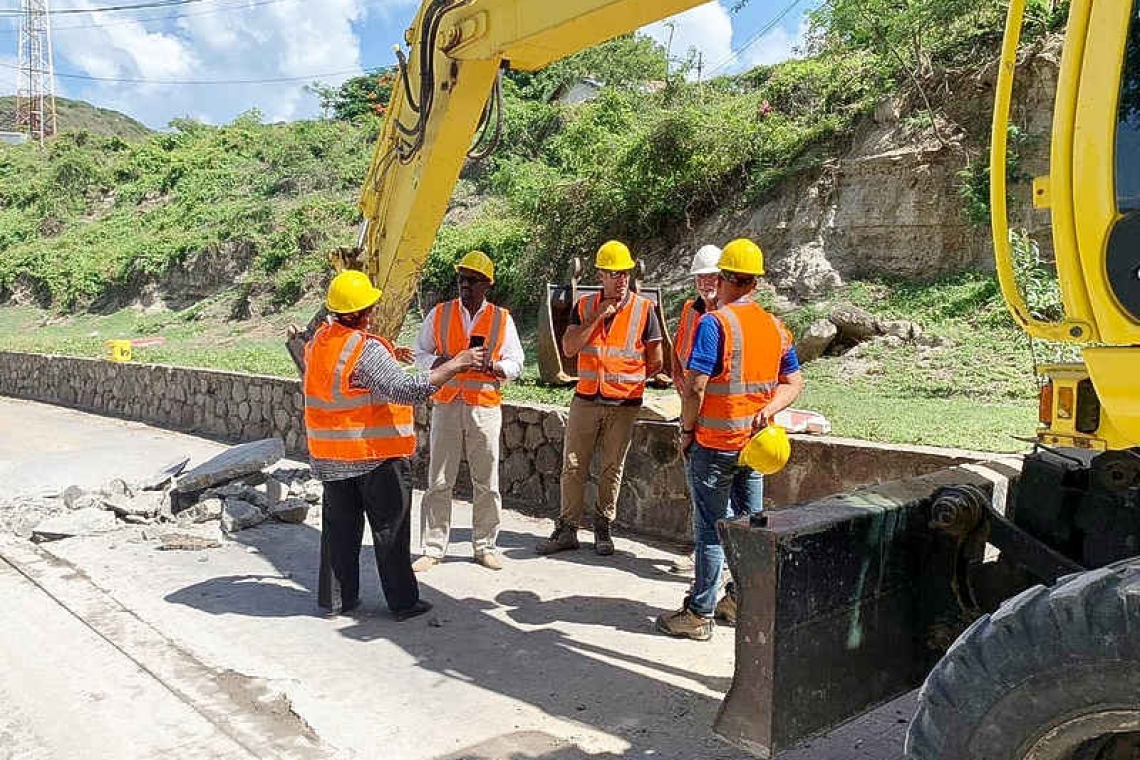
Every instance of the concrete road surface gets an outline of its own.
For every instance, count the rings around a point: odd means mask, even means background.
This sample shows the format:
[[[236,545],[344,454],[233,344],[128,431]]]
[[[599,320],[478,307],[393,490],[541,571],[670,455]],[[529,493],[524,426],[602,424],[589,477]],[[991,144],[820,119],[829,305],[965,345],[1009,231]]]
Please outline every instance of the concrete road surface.
[[[674,555],[666,548],[619,537],[614,558],[597,558],[585,540],[581,551],[540,559],[531,547],[551,529],[547,522],[506,511],[501,539],[507,566],[498,574],[471,563],[470,504],[456,501],[455,539],[444,564],[421,576],[423,595],[437,606],[428,616],[397,624],[383,610],[370,551],[362,556],[366,607],[354,616],[329,619],[317,615],[314,598],[320,510],[303,525],[266,524],[226,539],[211,525],[198,532],[222,540],[220,549],[160,552],[158,536],[172,529],[151,525],[37,546],[14,538],[0,540],[0,737],[0,758],[373,758],[384,760],[603,760],[634,757],[667,760],[742,760],[748,756],[712,735],[709,727],[732,675],[733,629],[719,628],[712,643],[678,641],[653,633],[653,617],[680,604],[688,580],[665,572]],[[13,494],[139,476],[183,451],[197,462],[224,447],[214,442],[34,403],[0,399],[0,509]],[[912,700],[906,697],[782,757],[788,760],[892,760],[899,758]]]

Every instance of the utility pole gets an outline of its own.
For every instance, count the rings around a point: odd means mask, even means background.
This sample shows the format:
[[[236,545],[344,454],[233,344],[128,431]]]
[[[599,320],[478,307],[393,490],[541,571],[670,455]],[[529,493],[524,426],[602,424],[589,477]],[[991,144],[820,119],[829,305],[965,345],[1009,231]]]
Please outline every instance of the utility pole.
[[[18,67],[18,78],[16,94],[16,128],[27,133],[30,139],[43,144],[44,140],[56,133],[56,112],[53,55],[50,28],[49,0],[23,0],[19,34]]]

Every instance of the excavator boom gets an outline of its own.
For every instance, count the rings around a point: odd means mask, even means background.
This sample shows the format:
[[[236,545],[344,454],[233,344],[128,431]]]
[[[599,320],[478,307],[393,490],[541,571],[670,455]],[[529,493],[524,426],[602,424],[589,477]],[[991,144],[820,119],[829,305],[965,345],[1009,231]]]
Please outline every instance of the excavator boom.
[[[449,200],[481,123],[492,128],[497,106],[496,82],[502,67],[533,71],[568,55],[698,5],[703,0],[562,0],[553,3],[536,0],[425,0],[405,38],[410,54],[401,57],[400,80],[395,86],[383,128],[368,171],[359,203],[364,219],[357,262],[342,260],[337,265],[362,267],[385,293],[373,323],[382,334],[395,334],[402,323]]]

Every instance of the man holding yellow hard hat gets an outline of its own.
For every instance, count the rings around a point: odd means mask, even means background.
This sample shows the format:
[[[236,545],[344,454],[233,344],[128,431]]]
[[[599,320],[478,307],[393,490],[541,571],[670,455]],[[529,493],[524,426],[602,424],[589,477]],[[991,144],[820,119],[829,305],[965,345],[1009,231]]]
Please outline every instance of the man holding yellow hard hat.
[[[694,508],[696,557],[694,584],[681,609],[658,617],[657,629],[669,635],[700,640],[711,639],[717,606],[724,556],[715,526],[719,520],[762,511],[762,475],[777,472],[787,460],[787,440],[781,429],[767,426],[777,413],[792,404],[804,387],[792,335],[780,320],[752,300],[758,277],[764,274],[762,250],[751,240],[737,239],[726,245],[719,260],[718,308],[699,319],[686,369],[681,432]]]

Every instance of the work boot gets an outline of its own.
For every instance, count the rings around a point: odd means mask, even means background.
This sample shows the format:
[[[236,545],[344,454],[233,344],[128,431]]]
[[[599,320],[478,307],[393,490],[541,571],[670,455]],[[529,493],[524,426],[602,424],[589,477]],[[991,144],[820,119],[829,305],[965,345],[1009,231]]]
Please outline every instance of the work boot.
[[[559,520],[549,539],[540,543],[536,547],[536,552],[541,555],[548,555],[567,550],[574,550],[579,548],[579,542],[577,536],[577,527]]]
[[[656,626],[657,630],[670,636],[681,638],[687,638],[699,641],[707,641],[711,639],[713,634],[713,621],[696,614],[689,609],[687,605],[675,612],[663,614],[656,619]]]
[[[714,615],[716,620],[721,622],[729,626],[735,626],[737,617],[737,603],[735,597],[728,593],[726,593],[716,606]]]
[[[610,521],[602,517],[596,517],[594,524],[595,554],[602,556],[614,555],[614,546],[610,532]]]

